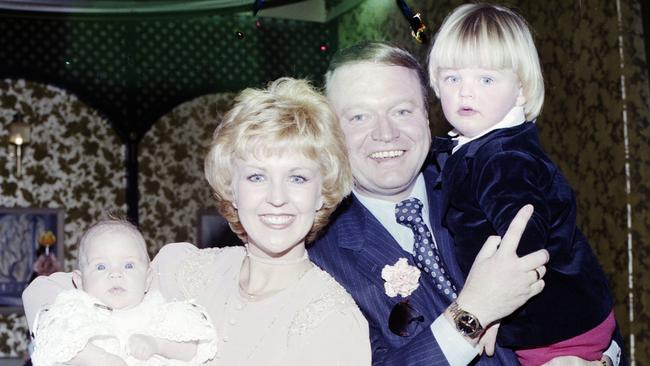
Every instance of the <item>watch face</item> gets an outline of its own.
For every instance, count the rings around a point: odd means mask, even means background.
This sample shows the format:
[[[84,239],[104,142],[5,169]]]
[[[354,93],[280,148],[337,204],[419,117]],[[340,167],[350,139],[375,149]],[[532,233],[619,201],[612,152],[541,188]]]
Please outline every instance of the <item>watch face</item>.
[[[471,336],[479,330],[480,325],[477,319],[472,315],[468,313],[464,313],[459,316],[457,320],[457,329],[467,336]]]

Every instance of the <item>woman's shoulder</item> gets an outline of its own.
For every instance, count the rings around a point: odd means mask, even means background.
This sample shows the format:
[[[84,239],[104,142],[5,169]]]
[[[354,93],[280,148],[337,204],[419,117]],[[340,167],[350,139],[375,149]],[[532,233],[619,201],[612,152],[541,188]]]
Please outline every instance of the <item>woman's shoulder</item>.
[[[211,286],[212,282],[219,278],[219,274],[240,266],[245,254],[243,247],[207,248],[200,249],[189,243],[172,243],[163,247],[155,259],[162,271],[170,271],[173,275],[173,280],[180,290],[184,298],[195,298],[205,290]]]
[[[363,317],[355,302],[351,296],[330,274],[315,266],[312,271],[306,284],[309,289],[310,295],[304,306],[299,310],[294,318],[290,328],[290,332],[296,334],[302,334],[320,326],[321,324],[334,315],[340,316],[342,314],[355,317]]]

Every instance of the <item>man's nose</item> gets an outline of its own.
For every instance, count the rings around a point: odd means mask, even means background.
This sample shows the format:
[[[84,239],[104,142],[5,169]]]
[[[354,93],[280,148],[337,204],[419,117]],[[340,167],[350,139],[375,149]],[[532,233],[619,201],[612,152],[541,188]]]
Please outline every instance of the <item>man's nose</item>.
[[[393,124],[396,123],[388,117],[379,117],[377,121],[376,125],[372,133],[372,138],[378,141],[389,142],[394,140],[398,138],[400,134],[399,129]]]

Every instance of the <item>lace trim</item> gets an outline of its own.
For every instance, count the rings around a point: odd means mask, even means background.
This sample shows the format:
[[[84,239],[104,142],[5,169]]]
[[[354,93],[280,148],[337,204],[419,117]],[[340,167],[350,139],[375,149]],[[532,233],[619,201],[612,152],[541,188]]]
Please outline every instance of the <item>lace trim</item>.
[[[175,280],[184,297],[188,299],[195,299],[205,289],[209,286],[211,282],[215,277],[213,274],[215,265],[219,255],[226,248],[207,248],[194,250],[183,262],[179,267]]]
[[[320,269],[318,275],[326,284],[325,289],[320,296],[319,296],[296,314],[289,328],[289,335],[303,335],[320,324],[331,312],[337,309],[346,308],[350,306],[356,307],[356,304],[346,290],[328,274]]]

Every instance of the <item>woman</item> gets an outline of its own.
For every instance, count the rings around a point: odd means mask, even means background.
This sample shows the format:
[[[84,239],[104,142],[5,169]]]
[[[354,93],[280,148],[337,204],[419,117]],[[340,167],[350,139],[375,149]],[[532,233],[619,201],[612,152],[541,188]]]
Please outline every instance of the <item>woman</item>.
[[[367,322],[352,299],[338,283],[309,260],[305,246],[326,223],[330,214],[351,189],[352,178],[345,154],[345,145],[335,117],[323,97],[305,81],[281,77],[264,90],[247,89],[239,95],[234,106],[216,130],[205,163],[205,174],[215,194],[219,211],[229,222],[234,232],[246,243],[246,247],[200,250],[189,244],[171,244],[163,247],[153,262],[155,277],[152,285],[160,290],[167,299],[193,299],[208,310],[219,336],[218,353],[210,365],[369,365],[371,356]],[[52,294],[52,284],[30,285],[24,296],[28,318],[40,296],[39,286]]]

